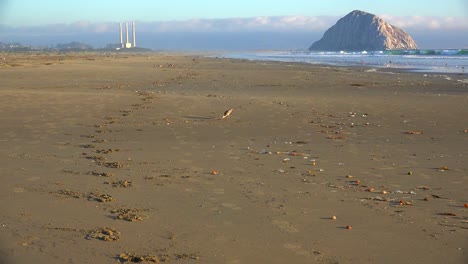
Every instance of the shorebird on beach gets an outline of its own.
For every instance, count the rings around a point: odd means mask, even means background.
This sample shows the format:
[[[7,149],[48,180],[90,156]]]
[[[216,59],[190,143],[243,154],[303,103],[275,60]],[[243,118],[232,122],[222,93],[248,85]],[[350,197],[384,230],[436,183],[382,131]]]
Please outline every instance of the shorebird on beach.
[[[226,110],[223,115],[221,119],[223,119],[227,117],[232,113],[234,109],[231,108],[231,109]]]

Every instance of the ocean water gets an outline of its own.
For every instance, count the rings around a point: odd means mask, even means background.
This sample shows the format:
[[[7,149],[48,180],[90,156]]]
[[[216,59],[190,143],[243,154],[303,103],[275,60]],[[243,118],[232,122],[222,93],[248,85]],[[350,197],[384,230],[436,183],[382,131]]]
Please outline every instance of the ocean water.
[[[222,57],[227,58],[243,59],[263,61],[297,62],[315,64],[320,64],[342,66],[363,66],[371,68],[389,68],[398,69],[415,72],[438,73],[468,73],[468,50],[408,50],[406,51],[374,51],[370,52],[366,51],[360,52],[321,52],[299,51],[282,51],[260,52],[251,52],[223,54]]]

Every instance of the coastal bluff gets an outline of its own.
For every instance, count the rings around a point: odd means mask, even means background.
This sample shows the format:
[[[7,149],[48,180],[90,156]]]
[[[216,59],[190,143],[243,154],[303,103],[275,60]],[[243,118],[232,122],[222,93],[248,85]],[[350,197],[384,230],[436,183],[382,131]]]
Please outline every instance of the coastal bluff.
[[[386,22],[381,18],[375,15],[363,11],[355,10],[337,21],[337,23],[326,31],[321,39],[317,41],[310,46],[309,50],[314,51],[364,51],[395,50],[418,49],[418,46],[410,35],[401,29]]]

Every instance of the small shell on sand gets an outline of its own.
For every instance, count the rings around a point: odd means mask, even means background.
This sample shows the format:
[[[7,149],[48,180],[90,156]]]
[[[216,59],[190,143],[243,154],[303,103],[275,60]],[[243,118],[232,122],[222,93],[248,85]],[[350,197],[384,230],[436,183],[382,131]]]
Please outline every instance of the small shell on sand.
[[[410,206],[414,204],[410,201],[408,201],[400,200],[399,203],[399,205],[410,205]]]
[[[439,171],[446,171],[450,169],[446,166],[441,166],[439,169]]]

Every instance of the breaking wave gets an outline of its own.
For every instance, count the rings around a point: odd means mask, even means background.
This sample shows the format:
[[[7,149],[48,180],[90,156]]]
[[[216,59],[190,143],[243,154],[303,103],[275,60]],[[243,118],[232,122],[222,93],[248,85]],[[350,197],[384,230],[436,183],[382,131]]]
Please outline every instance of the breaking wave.
[[[361,66],[381,68],[391,68],[402,69],[410,71],[421,72],[458,73],[463,73],[468,72],[468,50],[464,49],[442,49],[440,50],[405,50],[383,51],[372,51],[350,52],[341,51],[331,52],[293,51],[257,52],[252,52],[232,54],[226,54],[222,57],[266,61],[301,62],[303,63],[320,64],[342,66]]]

